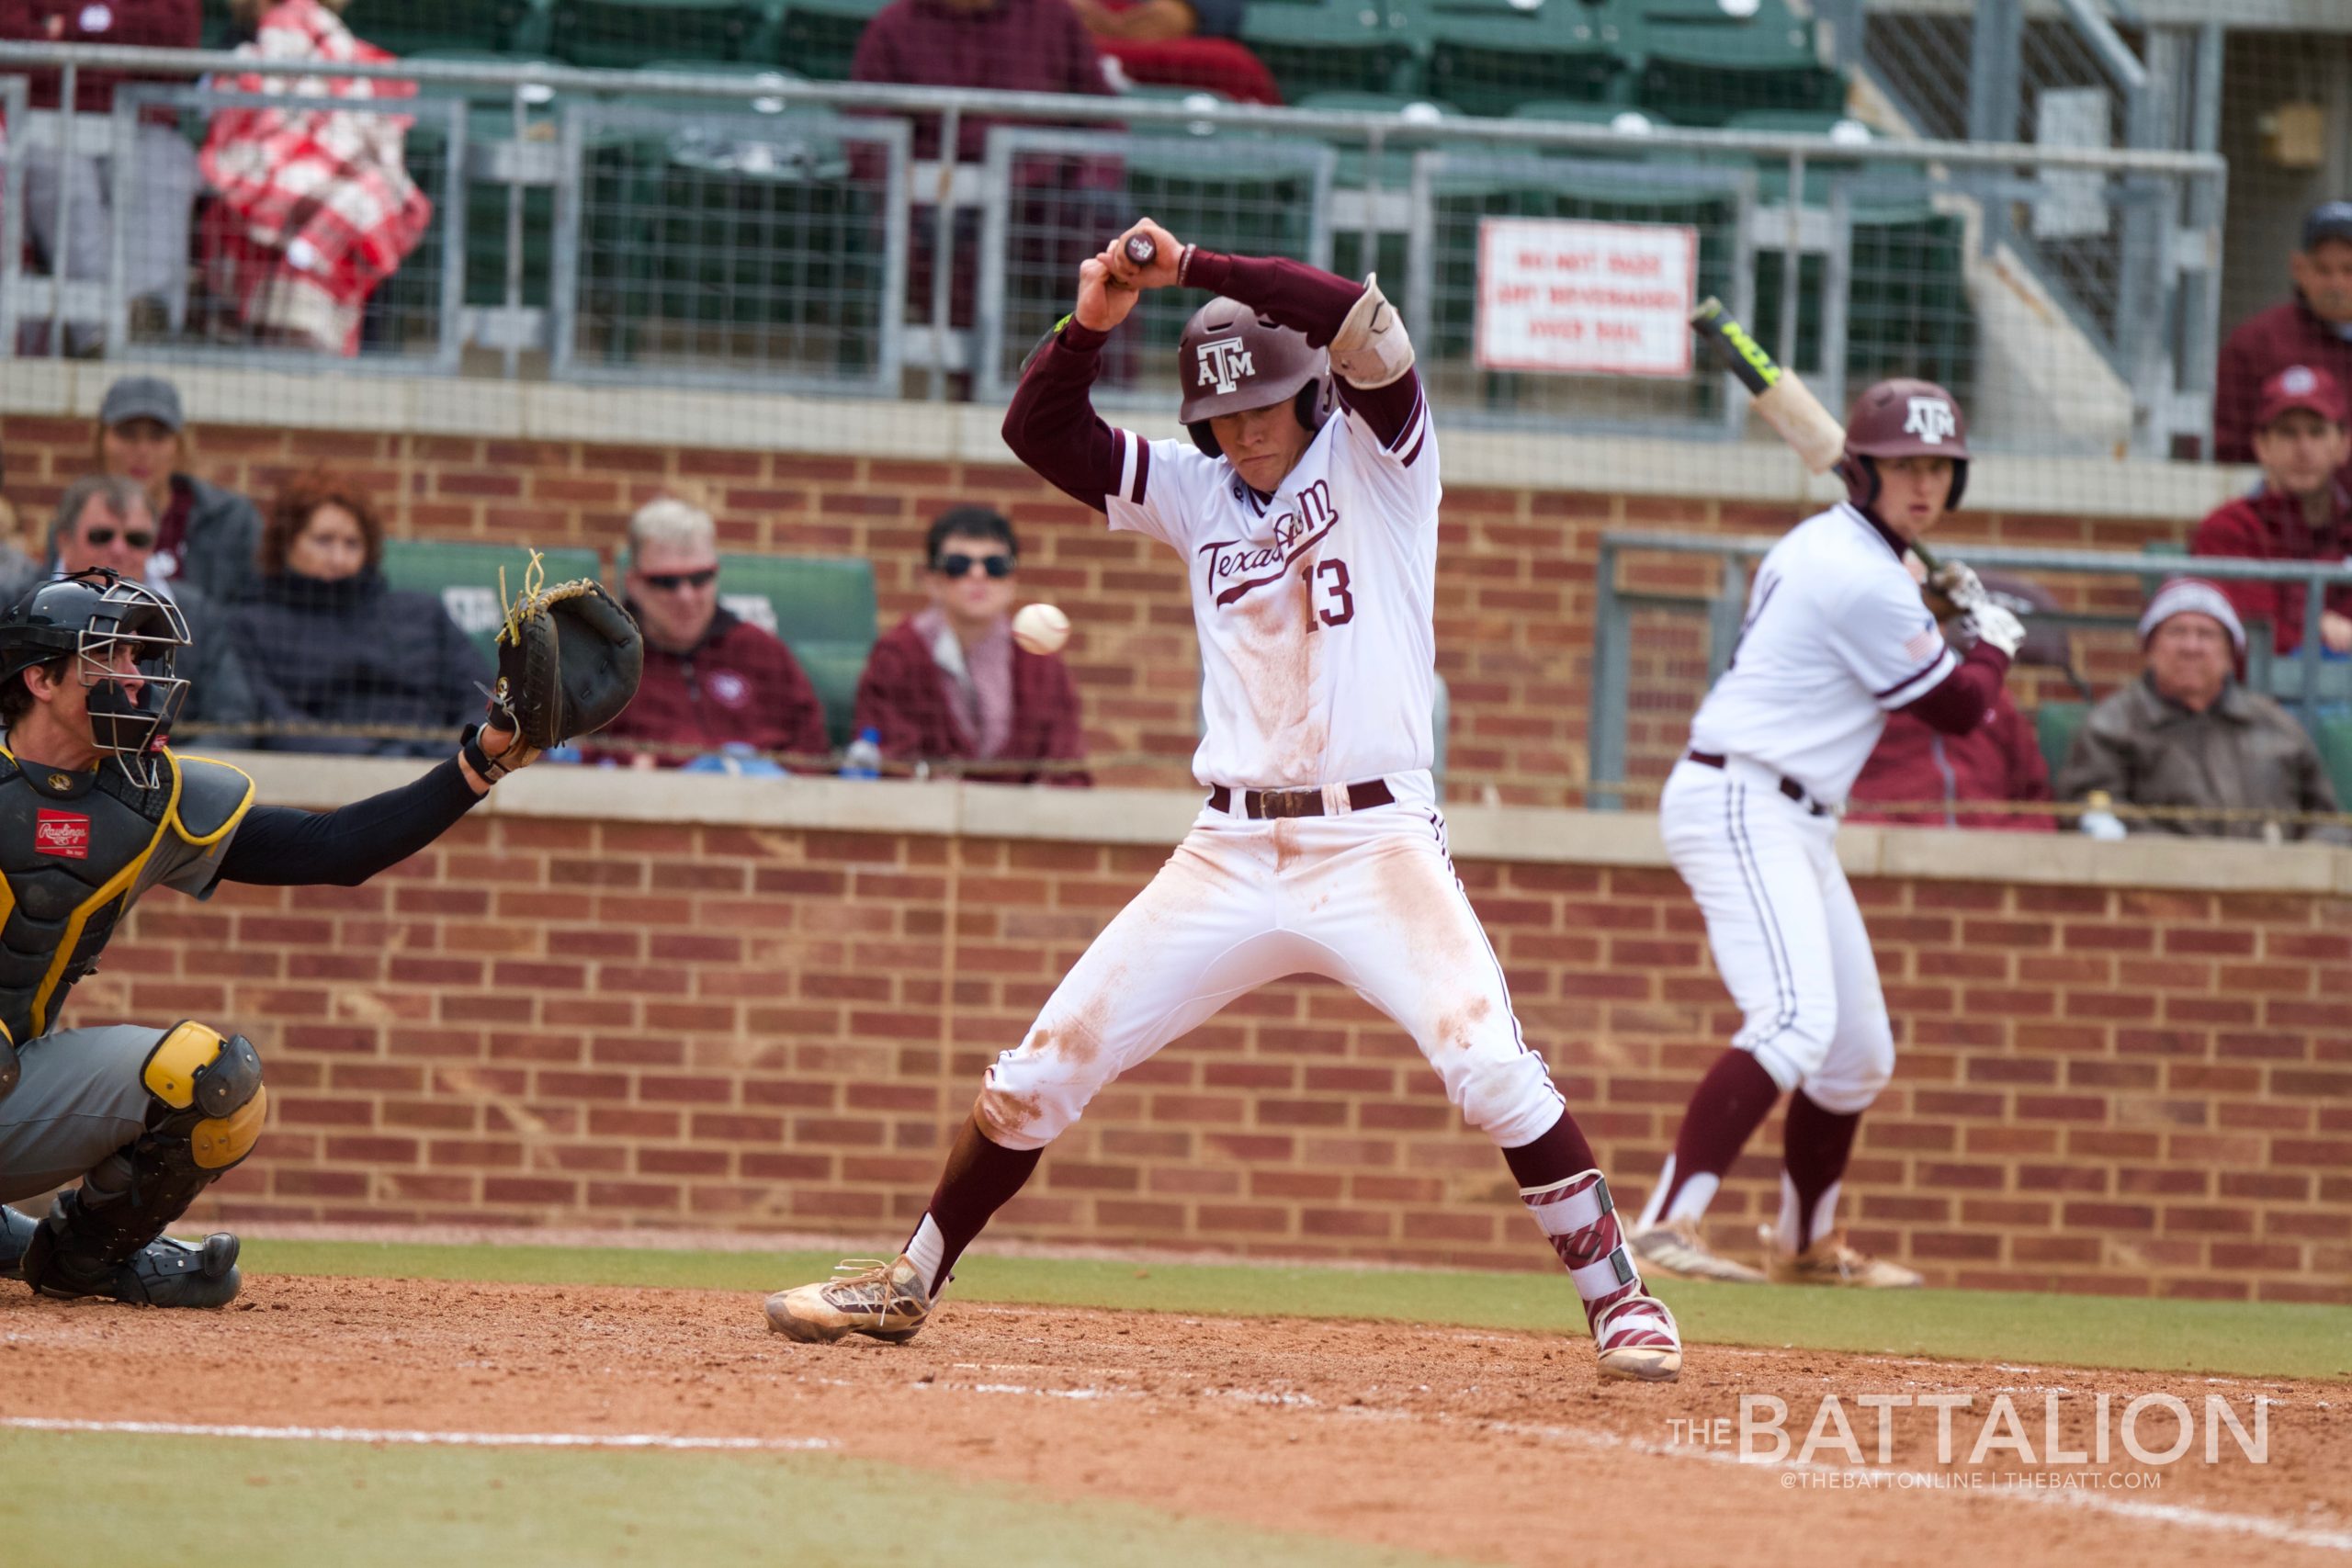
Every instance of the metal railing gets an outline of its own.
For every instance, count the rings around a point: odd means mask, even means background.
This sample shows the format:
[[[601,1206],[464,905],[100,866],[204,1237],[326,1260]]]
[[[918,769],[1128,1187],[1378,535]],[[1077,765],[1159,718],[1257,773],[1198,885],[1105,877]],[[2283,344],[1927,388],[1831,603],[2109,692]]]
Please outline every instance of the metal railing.
[[[1588,735],[1589,804],[1599,809],[1619,809],[1626,776],[1634,615],[1640,611],[1703,616],[1708,685],[1728,666],[1744,618],[1749,567],[1778,543],[1778,538],[1699,536],[1612,530],[1601,536],[1596,568],[1595,626]],[[2261,626],[2248,627],[2248,683],[2288,699],[2308,728],[2324,703],[2345,700],[2352,692],[2330,692],[2330,675],[2352,673],[2352,666],[2327,662],[2321,627],[2327,589],[2352,583],[2352,563],[2259,561],[2083,550],[2064,550],[1969,543],[1962,551],[1971,566],[2074,576],[2110,576],[2152,581],[2182,575],[2218,581],[2263,581],[2301,585],[2306,590],[2301,639],[2292,660],[2292,676],[2273,668],[2272,643]],[[1620,562],[1627,554],[1702,557],[1717,562],[1717,591],[1708,598],[1622,590],[1618,584]],[[2061,612],[2033,615],[2030,622],[2077,627],[2129,627],[2137,618]]]
[[[437,241],[459,300],[455,326],[471,374],[898,394],[898,369],[922,369],[927,396],[949,397],[958,372],[1000,393],[1024,301],[1066,297],[1069,269],[1022,256],[1007,170],[1049,145],[1109,158],[1147,147],[1193,146],[1204,167],[1339,160],[1312,187],[1313,248],[1336,243],[1342,268],[1381,268],[1394,296],[1442,316],[1479,223],[1498,214],[1614,218],[1672,209],[1722,255],[1725,296],[1752,304],[1759,332],[1835,400],[1848,371],[1979,377],[1979,330],[1967,276],[1988,203],[2035,201],[2056,175],[2096,182],[2100,200],[2166,213],[2118,263],[2134,299],[2165,306],[2120,316],[2131,370],[2112,389],[2135,450],[2157,456],[2201,423],[2210,388],[2222,161],[2201,153],[1927,141],[1849,141],[1814,134],[1273,108],[1197,99],[1080,96],[422,59],[334,68],[334,74],[416,82],[424,96],[367,105],[438,126],[449,155]],[[850,284],[814,269],[742,286],[727,254],[713,256],[695,320],[615,321],[599,287],[599,183],[634,130],[658,145],[636,175],[642,254],[691,275],[694,225],[764,181],[770,209],[711,242],[722,253],[782,220],[774,209],[825,187],[855,213],[829,216],[828,245],[871,260]],[[1539,378],[1481,367],[1465,342],[1441,333],[1424,349],[1432,370],[1453,373],[1451,417],[1501,425],[1649,430],[1714,438],[1740,426],[1745,405],[1727,378],[1695,374],[1675,393],[1597,376]],[[303,73],[316,65],[210,52],[0,42],[0,95],[12,126],[29,127],[19,73],[37,66],[74,73],[97,68],[173,76]],[[2073,396],[1987,386],[1984,442],[2014,449],[2112,450],[2116,430],[2057,433]],[[939,122],[947,147],[973,116],[1078,128],[994,127],[982,167],[911,157],[901,116]],[[127,337],[119,276],[101,300],[108,353],[220,357],[248,351]],[[0,231],[25,233],[19,134],[11,136]],[[715,137],[774,152],[692,169],[682,145]],[[164,100],[193,111],[238,101],[206,88],[164,88]],[[136,117],[119,103],[102,136],[119,161]],[[830,172],[798,159],[813,138],[854,155]],[[1247,214],[1246,231],[1295,194],[1265,184]],[[855,340],[808,325],[831,310],[856,316]],[[2007,356],[2059,349],[2021,327]],[[69,141],[90,117],[50,111]],[[40,280],[10,276],[0,288],[21,301]],[[2070,368],[2053,363],[2042,381],[2068,385]],[[619,333],[628,353],[582,332]],[[927,288],[903,282],[927,258]]]

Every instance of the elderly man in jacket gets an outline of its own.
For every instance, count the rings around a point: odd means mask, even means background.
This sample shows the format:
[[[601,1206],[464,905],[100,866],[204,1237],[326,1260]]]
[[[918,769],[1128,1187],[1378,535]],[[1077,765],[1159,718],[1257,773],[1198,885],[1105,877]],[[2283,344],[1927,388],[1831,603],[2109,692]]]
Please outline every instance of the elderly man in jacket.
[[[2098,795],[2118,805],[2269,814],[2273,816],[2135,818],[2127,825],[2104,810],[2085,815],[2083,831],[2103,839],[2154,832],[2270,840],[2306,839],[2336,843],[2352,842],[2345,829],[2280,820],[2300,814],[2335,814],[2340,807],[2311,737],[2277,703],[2239,684],[2233,672],[2245,649],[2245,633],[2229,599],[2211,582],[2184,578],[2168,583],[2153,598],[2139,625],[2147,661],[2144,675],[2094,706],[2078,733],[2057,785],[2062,798],[2085,802]]]

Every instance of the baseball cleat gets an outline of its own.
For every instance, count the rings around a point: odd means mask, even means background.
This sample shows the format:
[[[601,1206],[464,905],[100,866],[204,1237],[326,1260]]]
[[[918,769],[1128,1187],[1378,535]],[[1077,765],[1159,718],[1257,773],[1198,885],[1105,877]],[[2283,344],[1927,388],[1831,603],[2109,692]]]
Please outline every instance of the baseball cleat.
[[[53,1232],[35,1249],[43,1226],[17,1210],[0,1207],[0,1279],[27,1279],[28,1269],[35,1274],[34,1288],[41,1295],[68,1300],[101,1297],[136,1305],[209,1310],[228,1305],[240,1292],[243,1279],[237,1266],[239,1239],[230,1233],[216,1233],[198,1244],[161,1236],[119,1265],[58,1249]]]
[[[1775,1284],[1813,1284],[1864,1289],[1905,1289],[1921,1287],[1924,1277],[1910,1269],[1864,1254],[1849,1244],[1842,1230],[1823,1236],[1799,1254],[1781,1250],[1771,1226],[1758,1227],[1768,1253],[1766,1278]]]
[[[1678,1327],[1670,1311],[1655,1297],[1634,1292],[1607,1303],[1592,1314],[1591,1324],[1600,1371],[1606,1377],[1645,1382],[1672,1382],[1678,1378],[1683,1356]]]
[[[1756,1269],[1718,1255],[1705,1242],[1696,1219],[1689,1216],[1661,1224],[1633,1236],[1629,1246],[1646,1270],[1674,1278],[1730,1283],[1763,1283],[1768,1276]]]
[[[902,1255],[894,1260],[848,1259],[836,1266],[834,1279],[775,1292],[766,1300],[765,1314],[771,1329],[801,1343],[831,1343],[854,1332],[896,1344],[911,1339],[926,1322],[933,1303],[922,1287],[918,1268]]]

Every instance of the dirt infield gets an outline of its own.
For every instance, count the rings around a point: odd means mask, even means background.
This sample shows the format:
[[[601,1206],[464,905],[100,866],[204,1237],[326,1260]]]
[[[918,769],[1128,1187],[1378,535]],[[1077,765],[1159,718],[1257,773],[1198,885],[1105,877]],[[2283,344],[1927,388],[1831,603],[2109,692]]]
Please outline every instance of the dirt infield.
[[[2266,1562],[2345,1562],[2352,1542],[2352,1390],[2328,1383],[2114,1372],[1698,1347],[1679,1386],[1600,1384],[1586,1342],[1536,1336],[1325,1321],[1227,1319],[952,1303],[911,1346],[794,1347],[765,1332],[756,1297],[723,1292],[266,1277],[228,1313],[175,1315],[0,1293],[0,1417],[100,1422],[173,1421],[481,1433],[568,1433],[821,1440],[844,1453],[1076,1496],[1118,1496],[1185,1514],[1530,1568],[1569,1561],[1972,1563],[1997,1549],[2003,1568],[2146,1562],[2228,1551]],[[2210,1466],[2198,1442],[2179,1462],[2152,1467],[2124,1456],[2073,1474],[2131,1477],[2096,1491],[2001,1481],[2024,1467],[2011,1450],[1966,1465],[1996,1395],[2009,1394],[2032,1450],[2044,1450],[2046,1395],[2056,1393],[2062,1447],[2088,1450],[2096,1440],[2095,1394],[2109,1393],[2114,1417],[2138,1393],[2225,1399],[2248,1425],[2254,1400],[2268,1399],[2267,1463],[2250,1462],[2225,1431]],[[1875,1416],[1859,1396],[1966,1394],[1951,1464],[1939,1463],[1935,1411],[1894,1410],[1890,1464],[1744,1465],[1691,1440],[1691,1424],[1736,1423],[1743,1393],[1781,1397],[1799,1445],[1826,1394],[1836,1393],[1866,1457],[1875,1460]],[[2167,1448],[2177,1423],[2152,1417],[2138,1432],[2143,1450]]]

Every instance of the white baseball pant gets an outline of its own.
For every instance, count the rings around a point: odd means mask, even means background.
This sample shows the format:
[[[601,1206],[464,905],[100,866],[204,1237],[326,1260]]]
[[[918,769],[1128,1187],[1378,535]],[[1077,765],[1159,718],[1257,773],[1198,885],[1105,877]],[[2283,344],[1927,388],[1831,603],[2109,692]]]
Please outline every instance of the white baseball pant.
[[[1731,1045],[1750,1052],[1784,1093],[1800,1087],[1823,1110],[1855,1114],[1866,1110],[1893,1073],[1894,1040],[1870,939],[1836,852],[1837,818],[1814,814],[1779,792],[1777,773],[1735,756],[1721,770],[1683,760],[1670,774],[1658,808],[1665,848],[1703,913],[1716,967],[1745,1019]]]
[[[1008,1149],[1041,1148],[1071,1124],[1102,1086],[1248,992],[1289,974],[1318,974],[1347,985],[1412,1034],[1466,1120],[1506,1149],[1524,1145],[1549,1131],[1566,1108],[1540,1056],[1523,1043],[1500,966],[1446,854],[1442,819],[1434,809],[1403,801],[1339,816],[1255,821],[1205,808],[1152,882],[1106,927],[1049,998],[1027,1037],[991,1066],[975,1112],[987,1137]]]

